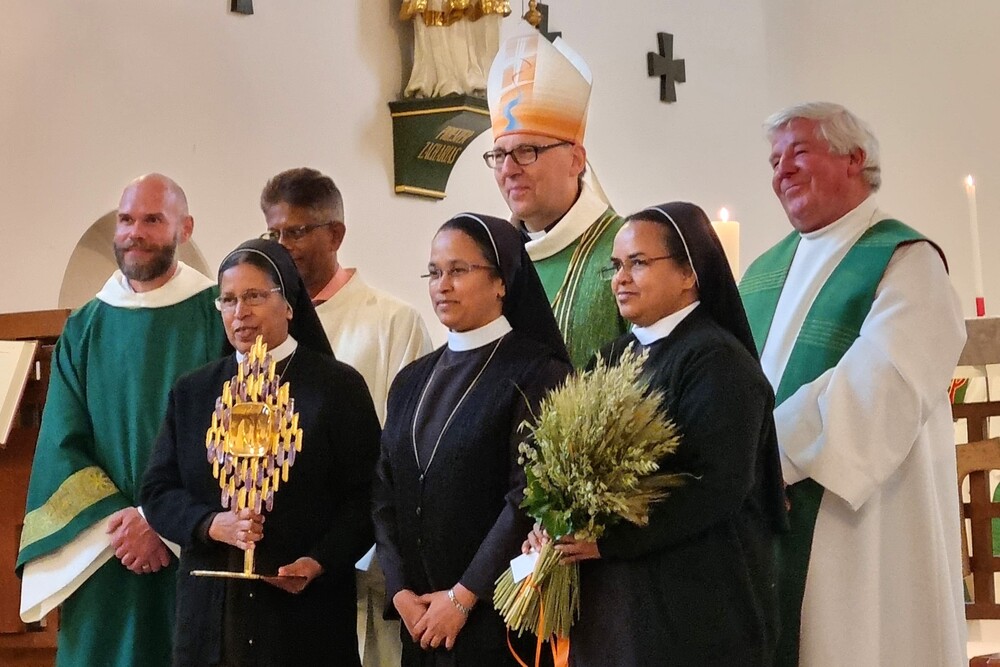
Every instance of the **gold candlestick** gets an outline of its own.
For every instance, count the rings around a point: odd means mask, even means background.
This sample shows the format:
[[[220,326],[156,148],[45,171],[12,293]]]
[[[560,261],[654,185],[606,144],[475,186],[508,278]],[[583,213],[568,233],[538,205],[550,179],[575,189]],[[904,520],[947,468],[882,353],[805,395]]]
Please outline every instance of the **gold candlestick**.
[[[206,434],[207,455],[214,477],[219,481],[222,507],[237,511],[250,508],[259,513],[273,509],[274,496],[282,482],[287,482],[289,470],[302,446],[302,433],[287,382],[282,385],[262,337],[258,337],[253,346],[238,367],[237,375],[223,385],[221,397],[217,398],[211,425]],[[192,571],[191,575],[247,579],[266,578],[254,571],[254,549],[245,550],[243,572],[199,570]]]

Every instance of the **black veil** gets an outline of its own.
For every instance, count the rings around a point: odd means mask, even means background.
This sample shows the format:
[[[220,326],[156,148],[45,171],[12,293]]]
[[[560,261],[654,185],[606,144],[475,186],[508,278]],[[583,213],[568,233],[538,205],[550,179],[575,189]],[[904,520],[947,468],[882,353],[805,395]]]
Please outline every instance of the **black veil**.
[[[446,223],[447,228],[463,230],[474,238],[481,237],[484,229],[495,254],[502,280],[506,289],[502,312],[514,330],[548,347],[562,359],[568,362],[569,356],[540,279],[525,249],[520,233],[508,221],[489,216],[472,213],[460,213]]]
[[[681,240],[696,278],[701,305],[718,324],[733,334],[757,360],[758,355],[736,282],[720,241],[703,210],[694,204],[683,202],[672,202],[648,207],[630,216],[629,219],[653,219],[673,226]]]
[[[289,333],[298,343],[307,347],[316,352],[333,356],[332,348],[309,296],[308,291],[288,251],[276,241],[262,239],[253,239],[243,243],[227,255],[220,264],[219,275],[220,279],[223,271],[234,265],[230,260],[243,253],[247,253],[259,256],[272,268],[271,272],[283,296],[292,309],[292,318],[289,324]],[[234,350],[227,338],[223,345],[223,355],[231,354]]]

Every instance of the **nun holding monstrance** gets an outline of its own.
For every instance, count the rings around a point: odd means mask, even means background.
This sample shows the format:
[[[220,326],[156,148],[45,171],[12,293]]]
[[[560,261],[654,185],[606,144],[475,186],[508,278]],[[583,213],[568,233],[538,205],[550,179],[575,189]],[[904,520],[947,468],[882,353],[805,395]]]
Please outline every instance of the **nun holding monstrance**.
[[[365,553],[374,538],[369,511],[372,472],[378,452],[379,424],[367,386],[355,370],[336,360],[290,254],[276,241],[252,240],[241,245],[224,259],[219,270],[220,295],[217,301],[230,347],[228,355],[181,378],[171,391],[167,413],[142,485],[142,506],[151,525],[163,537],[181,545],[174,651],[174,665],[358,665],[354,563]],[[276,366],[279,384],[288,383],[303,435],[302,447],[288,478],[273,497],[273,508],[263,514],[247,509],[237,512],[222,507],[219,484],[206,460],[206,435],[223,385],[237,375],[237,367],[260,336]],[[253,548],[257,573],[285,575],[263,581],[190,576],[193,570],[239,571],[249,548]]]

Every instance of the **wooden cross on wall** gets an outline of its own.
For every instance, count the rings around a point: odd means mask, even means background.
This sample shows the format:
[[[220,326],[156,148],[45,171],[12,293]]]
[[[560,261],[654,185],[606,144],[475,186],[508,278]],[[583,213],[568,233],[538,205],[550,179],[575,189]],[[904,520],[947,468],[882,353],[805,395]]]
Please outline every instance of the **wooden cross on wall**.
[[[541,15],[541,20],[537,28],[549,42],[553,42],[563,34],[560,32],[548,32],[549,8],[547,4],[538,3],[537,7],[538,10]]]
[[[657,33],[659,53],[647,52],[648,76],[660,76],[660,100],[670,104],[677,101],[675,83],[685,83],[685,61],[681,59],[673,60],[673,34],[661,32]]]

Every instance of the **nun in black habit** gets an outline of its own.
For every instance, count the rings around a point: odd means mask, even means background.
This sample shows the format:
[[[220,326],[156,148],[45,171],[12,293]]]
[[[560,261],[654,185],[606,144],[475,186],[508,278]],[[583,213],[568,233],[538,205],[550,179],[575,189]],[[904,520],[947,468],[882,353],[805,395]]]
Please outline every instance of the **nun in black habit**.
[[[227,356],[179,379],[172,390],[165,419],[145,476],[141,496],[147,519],[160,535],[181,545],[173,664],[177,665],[270,665],[358,665],[354,564],[374,540],[369,510],[372,473],[378,452],[379,424],[367,386],[355,370],[336,360],[289,253],[275,241],[253,240],[241,245],[224,259],[219,270],[220,291],[219,304],[229,345]],[[288,381],[303,434],[303,445],[288,478],[275,495],[273,509],[262,516],[247,509],[238,514],[221,507],[219,486],[206,459],[205,437],[217,397],[258,335],[263,336],[283,384]],[[255,548],[256,572],[296,576],[271,582],[195,577],[189,573],[197,569],[240,571],[246,548]]]
[[[608,274],[622,316],[634,324],[632,332],[614,341],[600,352],[614,365],[628,346],[644,347],[650,353],[644,367],[652,387],[664,393],[663,408],[679,429],[680,447],[662,462],[661,471],[689,474],[686,483],[653,507],[647,527],[624,522],[611,527],[597,543],[568,540],[558,547],[566,559],[581,562],[581,615],[570,634],[570,664],[575,667],[770,666],[777,628],[777,600],[773,541],[785,524],[783,488],[773,418],[773,392],[760,366],[737,288],[720,243],[702,209],[687,203],[669,203],[632,214],[615,238]]]
[[[541,284],[517,231],[505,220],[463,213],[446,222],[434,237],[428,269],[429,291],[438,318],[448,329],[448,344],[401,370],[390,391],[374,493],[374,511],[378,556],[386,577],[388,615],[402,617],[403,666],[450,665],[484,667],[516,664],[507,649],[505,624],[492,606],[493,583],[517,554],[532,520],[519,508],[526,479],[518,461],[519,427],[547,392],[559,384],[571,370],[568,356]]]

